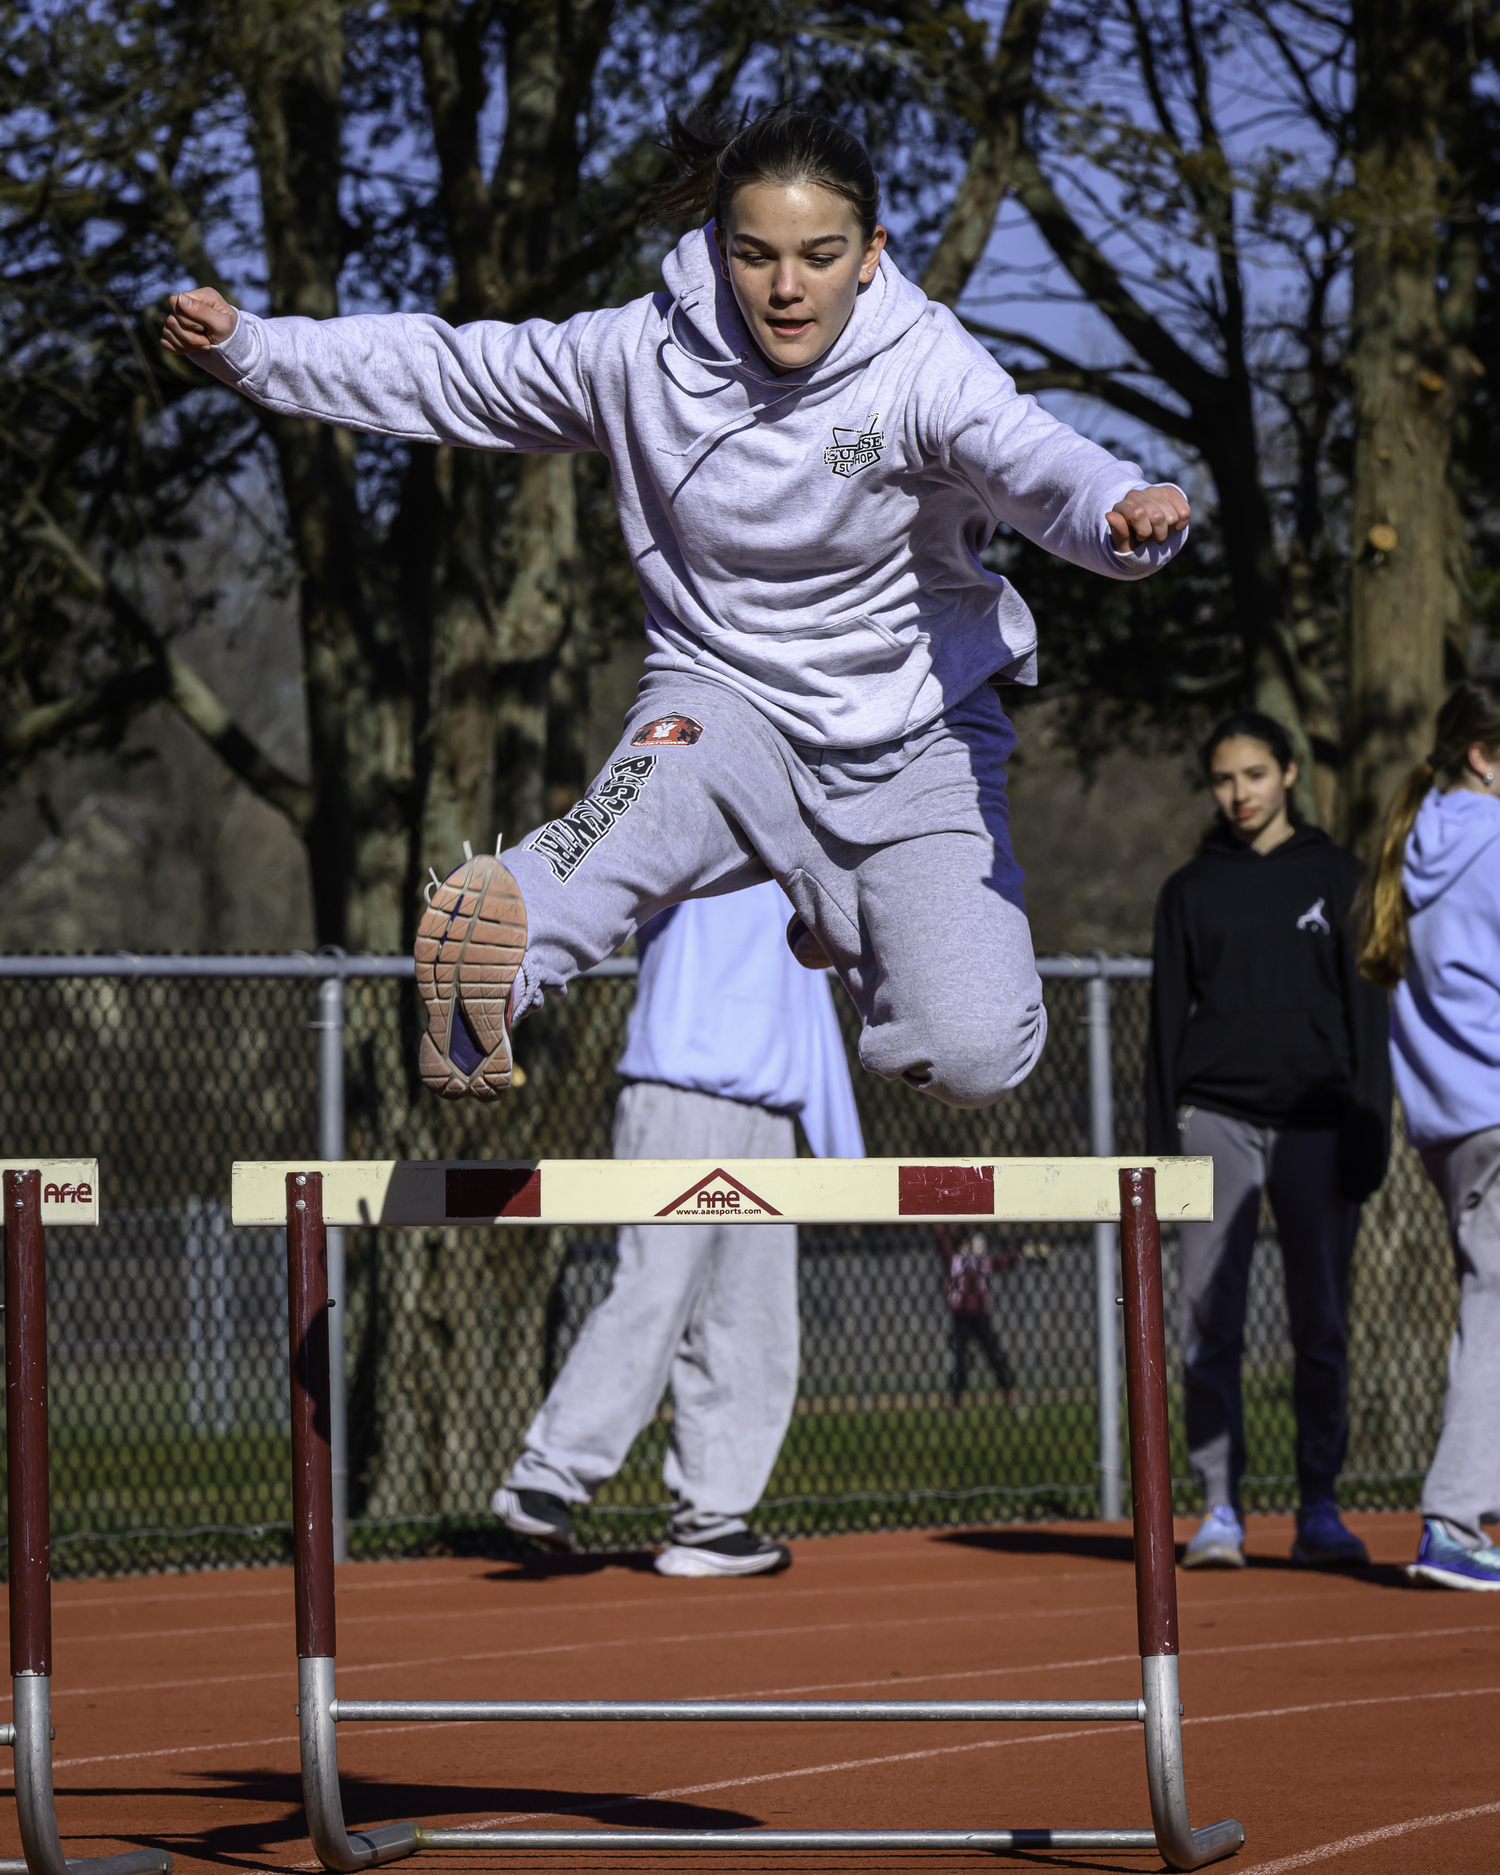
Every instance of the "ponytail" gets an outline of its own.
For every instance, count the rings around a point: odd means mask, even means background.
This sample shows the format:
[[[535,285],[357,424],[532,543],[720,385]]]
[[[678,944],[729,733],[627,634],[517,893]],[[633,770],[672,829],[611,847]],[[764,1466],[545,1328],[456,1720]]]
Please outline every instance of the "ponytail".
[[[1418,812],[1434,780],[1434,769],[1426,760],[1410,770],[1388,814],[1378,860],[1366,885],[1359,940],[1358,963],[1361,974],[1380,987],[1393,990],[1404,976],[1408,954],[1407,906],[1402,883],[1406,844]]]
[[[1389,811],[1378,859],[1365,887],[1358,956],[1359,970],[1369,981],[1393,990],[1404,975],[1409,957],[1408,906],[1401,883],[1408,839],[1424,798],[1435,784],[1446,791],[1457,784],[1467,769],[1469,749],[1478,744],[1492,760],[1500,755],[1500,678],[1471,677],[1457,685],[1438,713],[1433,753],[1410,771]]]
[[[781,185],[812,184],[843,198],[853,210],[866,244],[873,238],[880,211],[880,183],[868,154],[857,137],[829,118],[789,108],[778,108],[750,121],[669,113],[664,148],[675,162],[677,175],[655,193],[653,204],[659,216],[668,220],[722,221],[739,189],[761,181]]]

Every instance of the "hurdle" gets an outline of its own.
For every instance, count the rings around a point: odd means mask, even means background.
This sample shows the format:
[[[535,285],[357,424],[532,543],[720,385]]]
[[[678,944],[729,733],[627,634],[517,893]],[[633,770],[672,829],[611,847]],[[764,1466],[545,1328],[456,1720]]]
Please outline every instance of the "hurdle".
[[[235,1163],[232,1221],[287,1226],[292,1405],[294,1576],[302,1779],[311,1841],[325,1868],[352,1872],[426,1849],[934,1849],[1093,1851],[1154,1850],[1175,1870],[1193,1869],[1236,1852],[1246,1840],[1241,1824],[1229,1818],[1195,1830],[1190,1824],[1184,1778],[1159,1222],[1212,1216],[1212,1163],[1207,1158],[1017,1160],[741,1160]],[[342,1699],[337,1696],[328,1398],[327,1227],[698,1222],[708,1217],[796,1223],[1120,1222],[1142,1696],[1138,1699],[537,1701]],[[342,1810],[335,1734],[340,1723],[388,1721],[707,1722],[712,1721],[1122,1722],[1143,1727],[1151,1829],[575,1830],[428,1828],[411,1821],[348,1832]]]
[[[165,1851],[133,1851],[106,1857],[65,1859],[61,1845],[52,1779],[50,1545],[47,1313],[45,1226],[97,1227],[99,1219],[99,1171],[94,1160],[0,1160],[0,1192],[3,1196],[9,1611],[13,1723],[0,1726],[0,1742],[14,1747],[16,1802],[24,1858],[0,1858],[0,1875],[164,1875],[171,1875],[173,1860]]]

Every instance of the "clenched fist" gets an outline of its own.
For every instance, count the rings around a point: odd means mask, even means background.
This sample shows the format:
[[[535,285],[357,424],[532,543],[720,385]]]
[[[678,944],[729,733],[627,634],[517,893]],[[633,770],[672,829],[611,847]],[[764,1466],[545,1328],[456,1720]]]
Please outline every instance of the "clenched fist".
[[[163,330],[161,344],[167,350],[180,356],[224,342],[233,334],[238,318],[237,311],[213,288],[196,288],[191,291],[170,296],[172,312]]]
[[[1176,487],[1162,485],[1129,491],[1106,516],[1112,537],[1112,546],[1116,552],[1126,552],[1148,540],[1165,543],[1169,534],[1182,531],[1188,526],[1191,516],[1189,502]]]

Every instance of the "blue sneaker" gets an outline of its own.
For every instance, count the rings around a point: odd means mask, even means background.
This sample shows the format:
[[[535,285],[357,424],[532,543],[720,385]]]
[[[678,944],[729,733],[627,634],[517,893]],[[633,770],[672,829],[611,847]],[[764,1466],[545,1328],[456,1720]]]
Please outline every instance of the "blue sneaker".
[[[1405,1571],[1410,1580],[1436,1587],[1463,1590],[1500,1591],[1500,1547],[1488,1543],[1474,1550],[1450,1539],[1433,1519],[1425,1522],[1416,1560]]]
[[[1369,1557],[1365,1544],[1342,1521],[1336,1503],[1331,1499],[1322,1499],[1303,1506],[1296,1515],[1297,1535],[1291,1550],[1291,1560],[1299,1566],[1314,1568],[1368,1567]]]
[[[1231,1506],[1222,1504],[1211,1507],[1203,1519],[1198,1531],[1186,1546],[1181,1565],[1187,1569],[1208,1567],[1223,1568],[1244,1568],[1246,1563],[1243,1548],[1245,1534],[1243,1524]]]

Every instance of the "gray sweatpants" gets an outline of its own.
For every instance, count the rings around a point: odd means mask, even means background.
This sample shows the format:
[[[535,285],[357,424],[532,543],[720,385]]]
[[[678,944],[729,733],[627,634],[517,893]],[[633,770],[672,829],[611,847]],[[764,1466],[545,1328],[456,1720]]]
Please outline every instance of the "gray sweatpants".
[[[618,1262],[611,1293],[588,1319],[532,1427],[507,1483],[582,1503],[617,1472],[670,1384],[675,1410],[664,1476],[676,1506],[670,1525],[674,1541],[700,1542],[743,1529],[770,1476],[795,1404],[799,1366],[796,1227],[788,1225],[716,1224],[622,1228],[618,1234]],[[655,1083],[634,1083],[621,1091],[614,1120],[615,1157],[795,1157],[793,1120],[760,1107]]]
[[[671,902],[733,891],[773,876],[821,940],[862,1016],[860,1056],[865,1067],[960,1107],[986,1106],[1029,1074],[1045,1041],[1046,1018],[1023,905],[1022,876],[1010,850],[1005,770],[1015,739],[997,696],[983,686],[910,739],[870,749],[829,751],[795,746],[734,691],[699,674],[646,675],[619,744],[584,801],[504,855],[526,902],[530,939],[515,998],[518,1017],[624,942],[641,923]]]
[[[1360,1208],[1339,1194],[1337,1131],[1270,1127],[1195,1108],[1183,1108],[1178,1118],[1183,1153],[1213,1157],[1213,1221],[1181,1224],[1181,1334],[1184,1364],[1186,1430],[1191,1468],[1204,1490],[1206,1505],[1229,1504],[1238,1511],[1246,1457],[1241,1380],[1248,1287],[1262,1192],[1267,1189],[1280,1241],[1294,1361],[1293,1380],[1298,1484],[1302,1504],[1333,1496],[1348,1444],[1347,1337],[1349,1273]]]
[[[1500,1126],[1421,1152],[1423,1163],[1446,1204],[1460,1287],[1460,1313],[1449,1356],[1449,1375],[1440,1440],[1423,1487],[1423,1514],[1442,1523],[1452,1539],[1472,1548],[1486,1543],[1481,1521],[1500,1521]]]

